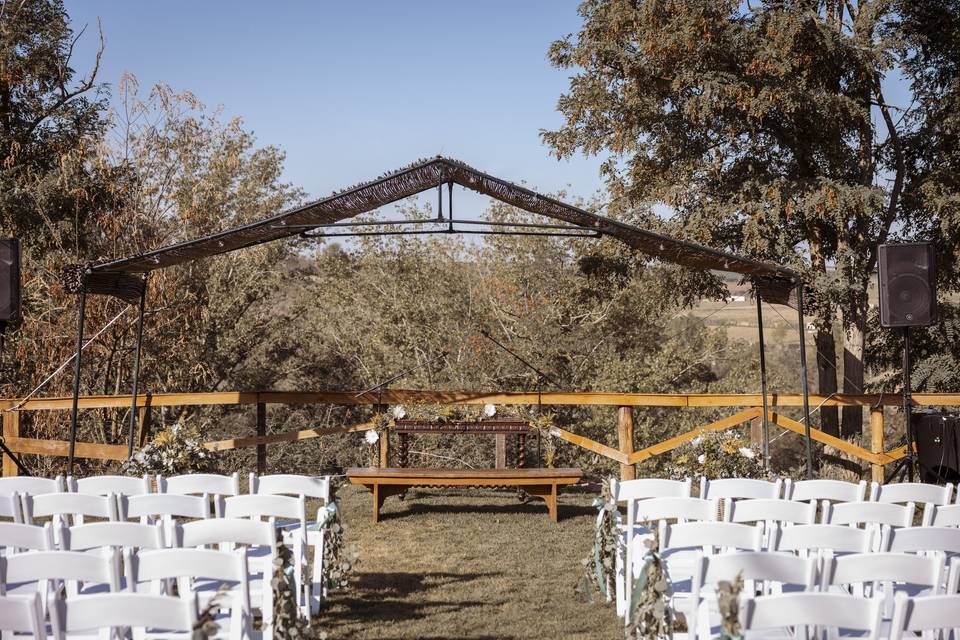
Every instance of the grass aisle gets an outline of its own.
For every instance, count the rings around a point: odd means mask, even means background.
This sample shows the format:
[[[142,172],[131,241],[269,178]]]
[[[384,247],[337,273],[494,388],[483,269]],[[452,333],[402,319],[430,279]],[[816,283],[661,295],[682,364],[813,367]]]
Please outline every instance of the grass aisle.
[[[480,639],[572,638],[621,639],[624,633],[612,605],[583,604],[575,595],[574,586],[582,572],[580,561],[591,549],[595,511],[590,505],[593,493],[570,493],[561,495],[560,525],[552,525],[542,502],[519,503],[514,492],[476,489],[455,490],[413,489],[404,502],[395,497],[387,498],[379,525],[372,524],[372,496],[358,487],[346,486],[340,490],[347,545],[359,552],[360,563],[349,590],[333,595],[321,619],[333,639],[453,638]]]

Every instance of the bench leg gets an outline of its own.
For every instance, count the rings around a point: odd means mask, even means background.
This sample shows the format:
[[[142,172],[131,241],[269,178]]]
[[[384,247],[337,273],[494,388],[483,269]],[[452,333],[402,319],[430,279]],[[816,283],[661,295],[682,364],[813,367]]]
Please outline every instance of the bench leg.
[[[556,483],[548,485],[534,485],[524,487],[528,494],[540,499],[544,500],[548,508],[548,512],[552,522],[556,524],[558,521],[558,509],[557,502],[558,488]]]
[[[380,511],[384,503],[386,498],[392,495],[401,495],[406,491],[406,487],[399,485],[385,485],[378,482],[372,485],[371,490],[373,494],[374,508],[373,519],[375,524],[380,521]]]

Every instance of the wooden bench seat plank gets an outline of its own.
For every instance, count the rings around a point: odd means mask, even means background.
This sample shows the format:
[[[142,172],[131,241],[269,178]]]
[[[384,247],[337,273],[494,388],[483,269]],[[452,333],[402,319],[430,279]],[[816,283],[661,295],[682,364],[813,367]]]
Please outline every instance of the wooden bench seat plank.
[[[449,469],[424,468],[350,468],[346,473],[351,483],[364,486],[374,494],[374,521],[378,523],[380,509],[388,496],[401,494],[409,488],[419,486],[523,486],[530,495],[545,500],[552,522],[557,523],[557,496],[562,486],[578,483],[582,476],[581,470],[569,468],[553,469]]]

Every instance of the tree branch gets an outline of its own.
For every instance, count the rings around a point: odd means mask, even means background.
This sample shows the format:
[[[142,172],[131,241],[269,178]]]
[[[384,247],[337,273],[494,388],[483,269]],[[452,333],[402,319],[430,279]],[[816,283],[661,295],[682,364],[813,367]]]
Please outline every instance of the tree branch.
[[[895,124],[890,114],[889,109],[885,106],[879,77],[875,77],[874,84],[874,92],[879,103],[881,103],[880,110],[888,131],[888,139],[893,148],[895,161],[895,174],[894,183],[891,191],[886,214],[883,220],[877,244],[882,244],[886,242],[891,227],[895,219],[904,180],[905,166],[902,143]],[[871,272],[876,262],[877,254],[877,248],[872,245],[867,267]]]

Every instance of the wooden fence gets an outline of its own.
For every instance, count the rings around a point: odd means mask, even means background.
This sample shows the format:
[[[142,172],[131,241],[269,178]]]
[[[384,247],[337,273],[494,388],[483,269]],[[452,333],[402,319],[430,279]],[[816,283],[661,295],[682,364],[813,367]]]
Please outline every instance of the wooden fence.
[[[217,451],[256,446],[259,470],[264,470],[267,445],[370,429],[368,424],[267,434],[267,408],[269,404],[300,405],[452,404],[555,405],[608,406],[617,408],[617,448],[559,428],[550,429],[554,436],[619,463],[622,477],[628,479],[634,477],[636,463],[672,450],[705,431],[723,430],[761,417],[763,402],[760,394],[662,394],[583,392],[548,392],[540,394],[525,392],[476,393],[456,391],[408,390],[394,389],[376,393],[359,394],[352,392],[218,392],[146,394],[137,398],[141,446],[149,433],[154,409],[168,406],[252,405],[256,407],[256,434],[204,443],[208,449]],[[871,465],[873,480],[883,481],[884,466],[904,457],[905,446],[884,450],[884,408],[900,406],[900,397],[892,394],[874,395],[856,395],[810,396],[811,407],[860,406],[869,409],[871,441],[869,449],[811,428],[812,438]],[[733,408],[738,410],[728,416],[649,446],[634,449],[633,407]],[[34,398],[22,403],[14,399],[0,400],[3,440],[14,453],[67,456],[69,444],[65,441],[22,437],[20,433],[20,415],[32,411],[70,411],[71,398]],[[777,408],[802,406],[802,395],[769,394],[767,398],[769,425],[804,435],[804,424],[777,412]],[[105,460],[125,460],[127,453],[126,445],[77,442],[75,457]],[[130,395],[92,395],[79,398],[79,409],[130,408]],[[917,394],[913,395],[914,407],[960,406],[960,394]],[[10,458],[3,456],[3,475],[14,475],[18,471]],[[386,460],[388,439],[382,438],[381,460]]]

